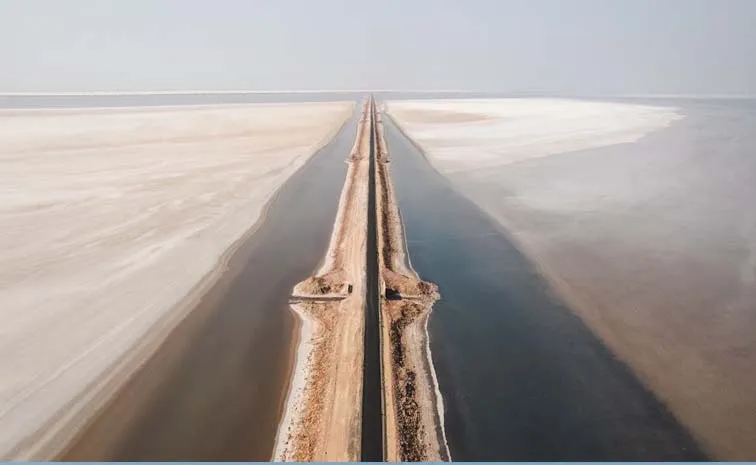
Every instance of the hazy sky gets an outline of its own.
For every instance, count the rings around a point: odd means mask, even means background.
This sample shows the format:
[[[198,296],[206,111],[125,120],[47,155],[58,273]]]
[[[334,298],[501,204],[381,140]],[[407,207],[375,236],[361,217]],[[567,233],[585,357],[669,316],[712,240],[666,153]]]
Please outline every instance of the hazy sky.
[[[373,0],[203,0],[0,0],[0,92],[44,91],[238,89],[263,90],[324,89],[462,89],[512,92],[533,91],[581,93],[714,93],[756,94],[756,0]]]

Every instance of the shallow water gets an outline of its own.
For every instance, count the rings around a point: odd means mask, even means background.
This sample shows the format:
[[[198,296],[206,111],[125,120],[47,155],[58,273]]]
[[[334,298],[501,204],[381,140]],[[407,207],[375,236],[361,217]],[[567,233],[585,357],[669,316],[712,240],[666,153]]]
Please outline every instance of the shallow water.
[[[627,361],[717,458],[747,461],[756,457],[756,397],[752,394],[756,379],[756,277],[756,99],[635,99],[637,103],[675,106],[684,118],[633,143],[560,154],[498,168],[450,174],[454,185],[508,227],[558,280],[573,309],[623,360]]]
[[[430,327],[433,356],[445,402],[447,434],[454,460],[497,459],[594,459],[598,460],[693,459],[704,457],[690,438],[664,409],[570,311],[550,297],[546,286],[523,256],[502,235],[498,225],[452,188],[387,121],[386,134],[393,158],[393,176],[409,243],[410,258],[419,275],[441,285],[442,300],[435,305]],[[159,356],[150,361],[66,458],[72,459],[169,460],[268,460],[286,389],[293,321],[285,302],[292,285],[313,272],[327,247],[344,175],[343,161],[354,139],[353,120],[333,143],[292,178],[273,203],[266,222],[234,258],[242,271],[209,294],[199,309],[171,337]],[[279,97],[210,96],[197,99],[181,96],[129,96],[124,100],[97,97],[59,101],[45,98],[11,102],[0,95],[0,107],[57,107],[204,104],[285,101]],[[728,187],[726,176],[745,179],[753,172],[747,163],[722,174],[722,190]],[[738,144],[750,130],[744,126],[735,141],[730,133],[714,133],[708,142]],[[512,170],[510,177],[539,190],[537,181]],[[691,119],[689,129],[699,132],[710,126],[706,119]],[[747,155],[732,150],[726,153],[729,162]],[[287,101],[308,101],[320,98],[300,94]],[[438,96],[406,94],[392,98]],[[342,93],[325,100],[346,100]],[[701,103],[703,110],[722,107]],[[677,104],[673,99],[649,102]],[[316,199],[303,207],[300,199]],[[497,195],[512,195],[504,188]],[[552,171],[561,173],[558,161]]]
[[[410,258],[418,275],[439,285],[441,298],[434,306],[429,327],[433,359],[445,405],[445,425],[453,460],[691,460],[705,458],[693,440],[657,400],[567,308],[550,296],[546,285],[523,255],[508,241],[495,221],[452,188],[449,182],[432,169],[417,149],[387,120],[386,135],[392,161],[392,174],[404,223]]]
[[[356,131],[357,112],[334,139],[289,179],[274,197],[260,226],[233,256],[229,270],[141,370],[134,377],[74,444],[63,459],[68,460],[164,461],[169,460],[257,461],[270,459],[291,371],[294,320],[287,302],[292,287],[313,272],[324,256],[330,237],[346,170],[345,160],[349,155]]]

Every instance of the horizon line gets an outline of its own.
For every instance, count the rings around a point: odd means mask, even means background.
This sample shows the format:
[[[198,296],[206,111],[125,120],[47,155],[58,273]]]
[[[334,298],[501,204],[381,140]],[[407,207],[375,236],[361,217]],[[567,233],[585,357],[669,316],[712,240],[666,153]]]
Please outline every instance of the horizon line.
[[[363,92],[367,93],[374,92],[416,92],[420,93],[441,92],[458,92],[462,93],[479,92],[486,92],[488,91],[452,89],[429,90],[385,89],[309,89],[287,90],[207,90],[195,89],[193,90],[149,90],[119,91],[42,91],[38,92],[32,91],[4,92],[0,92],[0,96],[5,96],[20,95],[24,96],[47,95],[51,96],[82,95],[175,95],[198,94],[296,94],[319,93],[356,93]]]
[[[520,95],[566,96],[583,97],[656,98],[730,98],[751,99],[756,98],[756,94],[726,93],[605,93],[591,94],[576,92],[571,93],[551,91],[503,91],[456,89],[421,90],[384,88],[386,89],[310,89],[288,90],[180,90],[114,91],[40,91],[0,92],[0,97],[29,96],[48,96],[52,97],[61,96],[106,96],[193,95],[255,94],[321,94],[376,93],[395,92],[418,93],[499,94]]]

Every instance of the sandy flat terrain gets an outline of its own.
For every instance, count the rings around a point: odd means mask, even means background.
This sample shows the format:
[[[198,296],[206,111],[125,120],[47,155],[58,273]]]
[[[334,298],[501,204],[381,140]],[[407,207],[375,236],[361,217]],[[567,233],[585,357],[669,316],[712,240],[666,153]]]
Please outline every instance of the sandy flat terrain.
[[[498,220],[536,265],[555,290],[603,341],[629,365],[714,456],[729,459],[755,459],[756,451],[752,438],[756,435],[756,370],[756,259],[756,216],[752,205],[756,195],[755,109],[707,103],[681,107],[541,99],[511,99],[507,100],[391,102],[389,112],[425,152],[435,168],[447,175],[458,189]]]
[[[351,112],[352,103],[249,105],[218,107],[0,111],[0,320],[0,457],[26,458],[38,453],[39,439],[34,433],[62,418],[76,398],[76,409],[84,408],[88,394],[97,388],[98,379],[156,324],[164,319],[200,281],[218,275],[220,256],[260,218],[265,205],[279,186],[339,129]]]
[[[560,153],[635,141],[651,131],[661,128],[682,117],[671,108],[551,99],[508,99],[504,105],[502,100],[482,100],[433,100],[391,102],[390,112],[412,136],[416,142],[432,151],[432,162],[445,173],[492,168]]]

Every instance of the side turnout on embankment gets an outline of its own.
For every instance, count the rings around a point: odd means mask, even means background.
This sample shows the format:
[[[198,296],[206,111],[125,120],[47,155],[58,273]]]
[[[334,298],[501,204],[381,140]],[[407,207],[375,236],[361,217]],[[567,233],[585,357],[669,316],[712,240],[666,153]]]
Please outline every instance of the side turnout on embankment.
[[[283,418],[279,427],[273,459],[284,461],[356,461],[360,459],[362,430],[363,348],[362,341],[365,328],[364,307],[366,287],[365,272],[367,218],[369,154],[370,146],[370,107],[367,101],[363,106],[362,116],[358,124],[356,140],[346,160],[348,167],[331,238],[322,266],[315,275],[297,284],[292,291],[290,306],[300,320],[300,332],[295,365],[289,389]]]
[[[385,459],[389,461],[442,461],[451,460],[444,433],[442,404],[436,384],[428,343],[427,324],[432,305],[440,297],[435,284],[421,280],[407,262],[403,226],[391,179],[389,152],[384,138],[382,117],[376,110],[375,119],[375,153],[378,220],[377,234],[381,297],[380,302],[381,350],[385,413]]]
[[[356,141],[347,161],[348,168],[330,244],[323,265],[315,275],[297,284],[291,293],[290,306],[302,321],[295,368],[283,420],[280,425],[274,456],[275,460],[322,461],[437,461],[450,459],[443,428],[443,409],[429,352],[427,325],[431,307],[439,295],[436,285],[421,280],[407,264],[402,223],[391,181],[388,152],[384,138],[382,120],[374,101],[371,97],[364,104]]]

